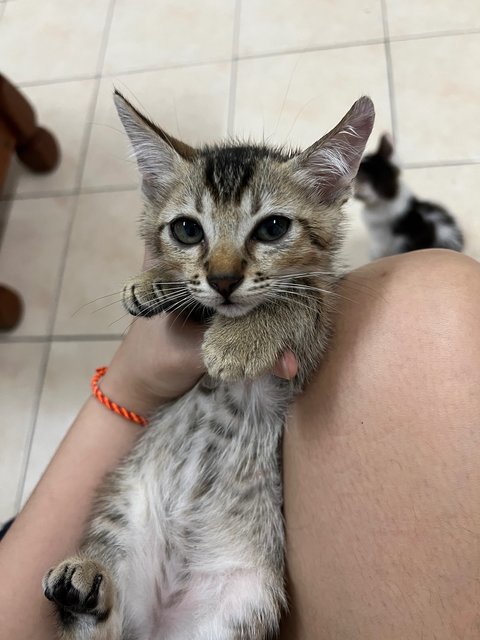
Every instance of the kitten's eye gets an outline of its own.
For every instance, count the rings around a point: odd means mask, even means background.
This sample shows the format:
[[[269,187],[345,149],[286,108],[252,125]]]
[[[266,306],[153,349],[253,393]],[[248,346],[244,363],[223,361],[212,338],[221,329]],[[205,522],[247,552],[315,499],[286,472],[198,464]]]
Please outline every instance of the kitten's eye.
[[[278,239],[285,235],[290,226],[291,222],[288,218],[281,216],[271,216],[262,221],[255,229],[252,237],[256,240],[263,242],[270,242]]]
[[[201,225],[191,218],[179,218],[172,222],[170,226],[172,234],[177,241],[183,244],[192,245],[200,243],[204,237],[204,233]]]

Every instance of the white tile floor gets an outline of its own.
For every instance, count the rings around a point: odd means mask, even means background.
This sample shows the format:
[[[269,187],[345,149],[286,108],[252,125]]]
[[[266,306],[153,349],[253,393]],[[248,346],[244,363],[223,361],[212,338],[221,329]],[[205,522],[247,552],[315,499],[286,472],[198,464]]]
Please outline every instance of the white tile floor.
[[[480,178],[480,4],[478,0],[255,0],[82,0],[0,0],[0,71],[19,84],[38,110],[40,120],[57,133],[64,158],[58,171],[46,177],[32,176],[15,164],[1,208],[9,208],[9,220],[0,250],[0,280],[23,291],[27,311],[22,325],[12,335],[0,337],[0,521],[12,514],[29,494],[87,393],[90,371],[110,358],[125,327],[119,303],[97,312],[109,299],[81,307],[98,297],[120,290],[123,280],[136,269],[143,251],[134,229],[139,211],[136,173],[111,102],[113,85],[122,89],[166,129],[192,143],[215,140],[228,134],[305,145],[322,135],[363,92],[374,97],[378,118],[372,144],[382,130],[394,130],[408,181],[423,196],[443,202],[456,213],[465,231],[468,253],[480,259],[480,216],[477,203]],[[355,203],[349,208],[351,227],[345,252],[353,267],[367,260],[366,237]]]

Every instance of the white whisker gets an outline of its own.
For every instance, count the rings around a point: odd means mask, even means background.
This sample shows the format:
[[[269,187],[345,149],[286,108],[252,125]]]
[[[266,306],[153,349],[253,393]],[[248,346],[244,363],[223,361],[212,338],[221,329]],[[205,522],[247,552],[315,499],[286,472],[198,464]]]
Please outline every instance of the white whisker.
[[[188,320],[195,309],[195,304],[193,304],[191,309],[186,317],[184,321],[184,326]]]
[[[315,275],[322,276],[338,278],[338,274],[332,271],[309,271],[307,272],[302,272],[273,276],[274,279],[287,279],[304,277],[317,276]]]
[[[163,299],[167,302],[181,298],[186,296],[190,297],[187,291],[180,291],[182,292],[177,292],[173,294],[169,295],[164,295]]]
[[[115,301],[102,306],[92,311],[91,314],[92,315],[99,312],[104,310],[109,307],[119,304],[122,304],[122,298],[119,298],[119,299]]]
[[[130,315],[127,311],[125,314],[124,314],[120,317],[108,324],[110,325],[107,326],[111,327],[114,324],[118,322],[126,317]]]
[[[276,286],[284,293],[290,293],[294,295],[302,295],[306,298],[314,300],[315,298],[313,295],[306,292],[302,294],[297,291],[293,291],[292,288],[295,288],[301,291],[306,289],[308,287],[302,287],[303,286],[295,287],[294,285],[287,283],[280,283]],[[330,294],[342,299],[344,299],[350,302],[354,302],[354,301],[341,294],[337,292],[329,291],[314,287],[309,287],[308,289],[326,294]]]
[[[80,311],[87,306],[88,306],[100,300],[117,295],[121,295],[123,291],[119,291],[113,293],[104,295],[97,298],[93,300],[83,304],[72,314],[72,318],[74,316]]]
[[[169,313],[172,312],[178,313],[180,311],[191,303],[195,303],[195,301],[193,298],[189,297],[190,298],[182,298],[184,299],[178,301],[173,307],[168,310]]]
[[[337,292],[319,287],[308,285],[297,284],[295,283],[281,282],[283,283],[278,283],[279,285],[293,289],[308,291],[315,291],[323,293],[329,295],[340,296]]]
[[[279,291],[271,290],[266,297],[266,298],[272,300],[277,301],[279,297],[284,298],[283,294],[286,293],[280,290]],[[306,309],[311,310],[311,306],[307,305],[306,303],[302,302],[299,300],[294,298],[290,298],[290,301]],[[274,295],[276,294],[281,294],[279,295]]]
[[[191,305],[193,309],[189,312],[191,313],[196,305],[196,301],[192,298],[189,299],[191,300],[187,300],[182,304],[178,305],[176,308],[171,310],[172,311],[174,312],[175,316],[174,321],[173,319],[172,326],[173,326],[179,317],[182,317],[182,312],[186,311]],[[184,322],[186,322],[186,318],[184,318]],[[169,312],[170,313],[170,309]]]

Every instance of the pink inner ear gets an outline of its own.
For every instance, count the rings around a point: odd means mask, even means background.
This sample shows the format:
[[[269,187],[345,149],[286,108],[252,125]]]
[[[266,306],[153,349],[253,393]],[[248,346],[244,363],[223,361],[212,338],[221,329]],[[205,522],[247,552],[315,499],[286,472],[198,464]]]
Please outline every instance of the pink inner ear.
[[[301,180],[307,188],[313,189],[323,200],[336,200],[344,196],[357,172],[366,143],[373,127],[374,119],[374,109],[372,101],[366,96],[356,102],[336,127],[299,156],[297,165]]]

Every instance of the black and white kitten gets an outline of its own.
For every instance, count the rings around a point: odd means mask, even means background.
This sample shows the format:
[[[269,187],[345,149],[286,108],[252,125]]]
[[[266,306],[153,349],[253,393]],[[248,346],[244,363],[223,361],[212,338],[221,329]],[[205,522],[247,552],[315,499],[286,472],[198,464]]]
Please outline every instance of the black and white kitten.
[[[363,218],[369,232],[370,240],[370,255],[371,259],[427,248],[446,248],[462,252],[464,245],[463,235],[455,220],[444,207],[432,202],[420,200],[415,196],[400,178],[400,169],[395,160],[393,144],[389,135],[385,134],[381,137],[379,147],[375,153],[365,155],[360,165],[355,183],[354,196],[364,203]]]

